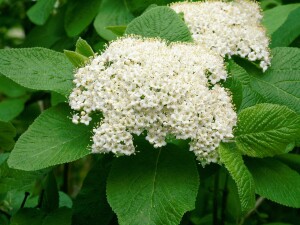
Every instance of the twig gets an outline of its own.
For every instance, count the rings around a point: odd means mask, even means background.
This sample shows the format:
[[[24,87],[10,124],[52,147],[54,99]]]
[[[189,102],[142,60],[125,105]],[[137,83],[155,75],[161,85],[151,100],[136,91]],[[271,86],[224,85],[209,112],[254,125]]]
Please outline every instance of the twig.
[[[25,196],[22,202],[20,207],[21,209],[24,208],[25,204],[27,199],[30,194],[29,192],[25,192]]]

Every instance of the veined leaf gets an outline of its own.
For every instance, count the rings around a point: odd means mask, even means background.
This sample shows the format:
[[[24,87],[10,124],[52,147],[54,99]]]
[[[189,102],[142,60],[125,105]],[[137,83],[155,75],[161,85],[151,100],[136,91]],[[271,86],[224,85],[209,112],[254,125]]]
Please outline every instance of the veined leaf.
[[[107,40],[112,40],[117,38],[117,35],[112,32],[112,31],[106,28],[109,26],[124,26],[128,24],[134,17],[131,13],[128,8],[128,6],[125,1],[121,0],[113,0],[115,1],[107,0],[103,0],[102,5],[101,3],[100,9],[96,18],[94,22],[94,26],[98,34],[103,38]]]
[[[35,5],[30,8],[27,13],[28,16],[32,22],[38,25],[42,25],[46,22],[52,11],[54,7],[56,0],[40,0],[36,2]]]
[[[80,54],[76,52],[67,50],[64,50],[64,53],[71,63],[76,67],[83,67],[88,60],[88,58],[83,55]]]
[[[21,85],[25,87],[37,90],[48,90],[57,92],[64,95],[68,94],[72,88],[73,72],[73,66],[68,61],[64,54],[47,49],[41,48],[31,48],[25,49],[8,49],[0,50],[0,73]]]
[[[245,154],[254,157],[261,157],[272,156],[285,153],[293,149],[295,141],[300,137],[300,117],[292,110],[285,106],[263,103],[243,110],[239,113],[237,127],[235,131],[235,138],[238,149]]]
[[[168,145],[160,149],[154,149],[148,142],[144,141],[138,144],[138,152],[135,156],[127,157],[122,157],[116,160],[113,165],[107,183],[107,191],[108,201],[112,208],[117,213],[119,224],[123,225],[126,224],[153,224],[176,225],[180,223],[181,218],[185,212],[194,209],[199,182],[194,156],[188,151],[180,149],[174,145]]]
[[[91,131],[94,124],[87,126],[81,124],[77,125],[73,124],[70,118],[71,112],[70,114],[69,107],[65,104],[61,104],[47,110],[40,115],[23,135],[19,139],[8,160],[9,167],[30,171],[31,170],[36,170],[59,164],[60,164],[76,160],[90,153],[88,146],[90,142]]]
[[[235,146],[226,144],[221,144],[219,147],[219,151],[220,159],[223,164],[230,174],[235,182],[236,183],[240,200],[242,212],[246,213],[254,207],[255,203],[255,193],[254,182],[252,177],[249,171],[245,165],[243,159],[241,155],[238,151]]]
[[[191,42],[192,40],[191,34],[188,28],[184,22],[176,12],[170,8],[166,6],[159,6],[151,9],[147,11],[140,16],[135,19],[128,25],[125,34],[132,34],[139,35],[145,37],[159,37],[167,40],[173,42],[179,41],[186,42]]]
[[[76,49],[75,51],[80,54],[86,57],[90,57],[94,55],[93,49],[91,47],[86,41],[81,38],[79,38],[76,43]]]
[[[256,193],[268,199],[273,201],[287,206],[300,208],[300,174],[290,168],[284,164],[276,160],[271,158],[261,159],[250,159],[250,158],[246,160],[246,164],[248,167],[254,179],[255,185]]]
[[[80,34],[93,20],[95,16],[96,16],[100,5],[102,1],[100,0],[88,0],[84,1],[80,0],[75,0],[68,2],[68,7],[66,11],[64,25],[65,23],[65,28],[68,35],[68,36],[73,37]]]

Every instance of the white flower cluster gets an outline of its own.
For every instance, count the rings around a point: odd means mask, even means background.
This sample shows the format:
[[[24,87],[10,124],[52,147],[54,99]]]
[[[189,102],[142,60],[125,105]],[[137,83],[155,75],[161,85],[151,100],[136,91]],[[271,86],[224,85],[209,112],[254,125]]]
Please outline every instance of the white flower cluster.
[[[227,76],[224,66],[222,57],[211,52],[200,45],[177,43],[167,45],[164,41],[157,39],[140,39],[136,37],[125,37],[112,42],[102,54],[94,57],[88,65],[77,70],[74,82],[76,86],[69,97],[70,108],[81,112],[73,116],[73,122],[89,124],[92,112],[102,112],[104,118],[98,127],[94,128],[92,151],[96,153],[103,153],[112,152],[116,154],[122,154],[129,155],[135,153],[132,134],[140,135],[145,130],[147,134],[146,139],[156,148],[166,145],[165,137],[169,134],[179,139],[191,139],[190,147],[202,164],[218,161],[218,154],[216,150],[220,142],[233,137],[232,130],[236,123],[236,115],[231,102],[231,97],[224,88],[217,84],[221,79],[225,80]]]
[[[238,55],[251,61],[260,61],[260,66],[265,72],[270,64],[270,55],[268,47],[269,43],[269,40],[264,29],[261,24],[262,15],[258,4],[249,0],[237,0],[229,2],[215,1],[173,3],[169,6],[178,13],[183,13],[184,19],[190,30],[195,41],[206,46],[212,50],[218,53],[222,56],[228,55],[226,56]]]

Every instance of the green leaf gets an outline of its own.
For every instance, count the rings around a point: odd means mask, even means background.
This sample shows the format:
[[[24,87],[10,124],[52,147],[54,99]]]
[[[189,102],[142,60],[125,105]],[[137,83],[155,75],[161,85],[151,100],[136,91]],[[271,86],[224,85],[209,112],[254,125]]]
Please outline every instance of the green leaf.
[[[300,173],[300,155],[298,154],[288,153],[290,154],[284,154],[276,156],[276,160],[277,159],[284,163],[293,169]]]
[[[46,212],[51,212],[59,208],[59,196],[58,189],[55,177],[53,173],[54,172],[50,172],[45,179],[44,183],[43,184],[43,193],[41,201],[41,209],[45,211]]]
[[[105,28],[111,31],[116,35],[119,36],[123,36],[127,27],[128,26],[108,26]]]
[[[283,25],[287,19],[290,13],[294,10],[300,7],[300,4],[288,4],[286,5],[282,5],[269,10],[267,10],[262,14],[264,15],[263,18],[262,24],[266,27],[268,34],[271,35]]]
[[[62,207],[52,212],[45,217],[43,221],[42,225],[71,225],[71,222],[72,210],[68,208],[64,207]]]
[[[6,193],[13,190],[24,191],[31,191],[31,190],[36,179],[40,177],[43,173],[41,171],[27,172],[22,171],[9,168],[6,162],[0,165],[0,193]]]
[[[192,40],[191,34],[188,28],[184,22],[176,12],[170,8],[166,6],[159,6],[145,12],[145,13],[133,20],[127,27],[125,34],[131,34],[140,35],[144,37],[159,37],[167,40],[172,42],[181,41],[191,42]]]
[[[235,131],[235,138],[238,149],[245,154],[254,157],[261,157],[272,156],[285,153],[293,149],[295,141],[299,138],[300,118],[294,111],[285,106],[263,103],[243,110],[239,113],[237,127]]]
[[[16,98],[9,98],[4,100],[0,102],[0,120],[7,122],[11,121],[13,119],[19,115],[24,109],[25,102],[28,100],[29,96],[22,96],[24,97]]]
[[[261,159],[250,159],[250,158],[246,160],[246,164],[248,167],[255,181],[255,185],[256,193],[272,201],[291,207],[295,207],[300,208],[300,177],[299,173],[291,169],[284,164],[276,160],[271,158]]]
[[[254,208],[255,202],[255,193],[254,182],[252,177],[249,171],[245,165],[243,159],[241,155],[238,151],[235,146],[226,144],[221,144],[219,147],[220,160],[228,171],[235,182],[237,186],[239,196],[241,205],[241,209],[243,213],[247,213],[249,211]]]
[[[5,123],[7,122],[0,121],[0,150],[4,150],[7,151],[12,149],[14,145],[15,141],[14,142],[14,138],[16,135],[16,130],[14,126],[10,123]]]
[[[154,4],[157,5],[166,5],[175,1],[171,0],[125,0],[126,4],[130,10],[132,12],[136,15],[140,15],[144,10],[148,10],[149,7]]]
[[[128,8],[128,6],[125,1],[121,0],[113,0],[115,1],[107,0],[103,0],[97,16],[96,17],[94,22],[94,26],[98,34],[103,38],[107,40],[112,40],[117,38],[117,35],[112,32],[112,31],[106,28],[109,26],[124,26],[130,22],[134,17],[130,12]]]
[[[26,88],[23,87],[14,82],[6,77],[2,75],[0,75],[0,92],[9,97],[14,98],[22,96],[26,94]]]
[[[83,67],[88,60],[88,58],[87,57],[80,54],[76,52],[67,50],[64,50],[64,53],[71,63],[76,67]]]
[[[73,202],[70,196],[65,193],[61,191],[59,191],[59,207],[63,207],[72,208],[73,204]]]
[[[16,82],[17,83],[25,87],[37,90],[46,90],[55,91],[61,94],[65,95],[69,93],[72,88],[73,72],[73,67],[68,61],[64,54],[53,51],[48,49],[40,48],[33,48],[27,49],[8,49],[0,50],[0,73]]]
[[[38,25],[42,25],[46,22],[52,11],[54,7],[56,0],[40,0],[28,10],[27,14],[30,20],[34,23]]]
[[[241,97],[242,95],[242,100],[238,99],[240,98],[240,94],[236,93],[237,94],[233,93],[233,101],[236,97],[238,100],[235,101],[241,101],[240,104],[239,110],[258,104],[263,102],[263,99],[261,95],[255,91],[251,85],[250,80],[251,82],[251,78],[250,76],[245,69],[234,62],[230,61],[228,69],[229,69],[229,72],[234,80],[238,80],[238,81],[242,86],[242,92]]]
[[[300,18],[300,7],[298,7],[298,8],[291,12],[288,17],[286,21],[280,26],[278,30],[275,31],[272,35],[272,39],[271,46],[272,48],[276,47],[285,46],[289,46],[300,34],[300,22],[299,24]]]
[[[22,208],[24,209],[20,209],[11,219],[11,221],[10,225],[42,225],[45,215],[46,214],[42,212],[38,209],[34,208]]]
[[[76,43],[76,49],[75,51],[80,54],[86,57],[90,57],[94,55],[94,52],[90,45],[84,40],[81,38],[79,38]]]
[[[110,167],[107,161],[108,156],[103,158],[95,162],[95,163],[91,170],[85,179],[81,190],[74,202],[72,219],[73,225],[87,225],[85,224],[93,225],[97,225],[99,224],[104,225],[109,224],[113,216],[113,212],[107,202],[106,197],[106,181]],[[99,177],[96,180],[95,177]]]
[[[84,1],[80,0],[75,0],[68,2],[68,7],[66,11],[65,20],[64,22],[66,31],[68,35],[68,36],[73,37],[78,35],[92,22],[94,18],[97,14],[99,7],[102,1],[100,0],[88,0]]]
[[[69,107],[65,104],[61,104],[45,111],[40,115],[23,135],[19,139],[8,160],[9,167],[25,170],[36,170],[63,163],[74,161],[90,153],[88,146],[90,142],[91,131],[94,124],[87,126],[81,124],[77,125],[73,124],[70,118],[70,114]]]
[[[292,109],[298,113],[300,113],[300,75],[299,77],[300,69],[300,48],[290,48],[285,47],[281,48],[275,48],[272,52],[273,57],[271,62],[272,66],[264,73],[260,72],[262,71],[249,63],[244,61],[240,62],[247,71],[249,78],[248,88],[253,92],[258,94],[262,100],[257,102],[266,102],[278,104],[285,105]]]
[[[117,158],[113,165],[107,183],[107,193],[108,201],[114,211],[117,215],[119,224],[162,224],[167,225],[172,224],[179,224],[184,213],[194,208],[199,184],[199,180],[193,154],[185,149],[183,150],[171,144],[164,148],[154,149],[148,142],[144,141],[138,143],[137,151],[138,153],[134,156]]]

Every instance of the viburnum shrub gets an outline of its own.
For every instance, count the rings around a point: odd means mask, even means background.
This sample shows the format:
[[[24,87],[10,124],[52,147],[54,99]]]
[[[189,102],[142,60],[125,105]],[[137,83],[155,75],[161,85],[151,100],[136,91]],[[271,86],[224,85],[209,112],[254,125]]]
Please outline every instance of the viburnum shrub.
[[[24,178],[21,182],[6,180],[0,184],[9,187],[2,189],[7,191],[14,185],[18,189],[32,193],[32,181],[48,174],[42,184],[42,190],[36,207],[24,207],[26,196],[19,211],[13,214],[10,220],[11,224],[50,224],[54,221],[64,224],[138,224],[246,224],[259,224],[269,221],[262,216],[251,223],[252,216],[265,199],[290,207],[300,208],[300,177],[299,172],[300,158],[297,153],[300,139],[300,50],[296,47],[288,47],[300,33],[291,24],[296,16],[292,13],[297,4],[280,10],[286,15],[286,20],[275,19],[276,8],[266,11],[264,15],[258,3],[246,0],[231,1],[177,2],[166,6],[148,5],[141,10],[136,1],[124,6],[108,1],[101,3],[99,11],[92,16],[88,14],[75,24],[69,17],[64,24],[67,36],[77,38],[97,15],[94,24],[97,33],[108,41],[96,53],[86,40],[78,38],[75,51],[65,50],[64,54],[42,47],[6,49],[0,50],[0,74],[6,79],[25,87],[25,92],[44,91],[52,93],[51,104],[42,108],[42,112],[18,139],[15,145],[5,148],[15,135],[15,128],[7,121],[0,122],[5,132],[0,131],[1,149],[7,151],[14,147],[11,153],[2,153],[0,164],[0,178],[12,176],[16,180]],[[86,177],[81,191],[72,204],[62,203],[63,193],[58,191],[52,167],[65,163],[65,173],[67,177],[69,163],[92,154],[93,167]],[[41,25],[47,21],[35,11],[47,5],[40,0],[28,12],[28,16],[35,23]],[[101,19],[115,15],[108,8],[113,7],[124,19],[117,23],[104,23]],[[80,10],[79,4],[67,7],[66,14],[75,9]],[[212,182],[213,192],[208,191]],[[92,7],[92,3],[86,3],[86,7]]]

